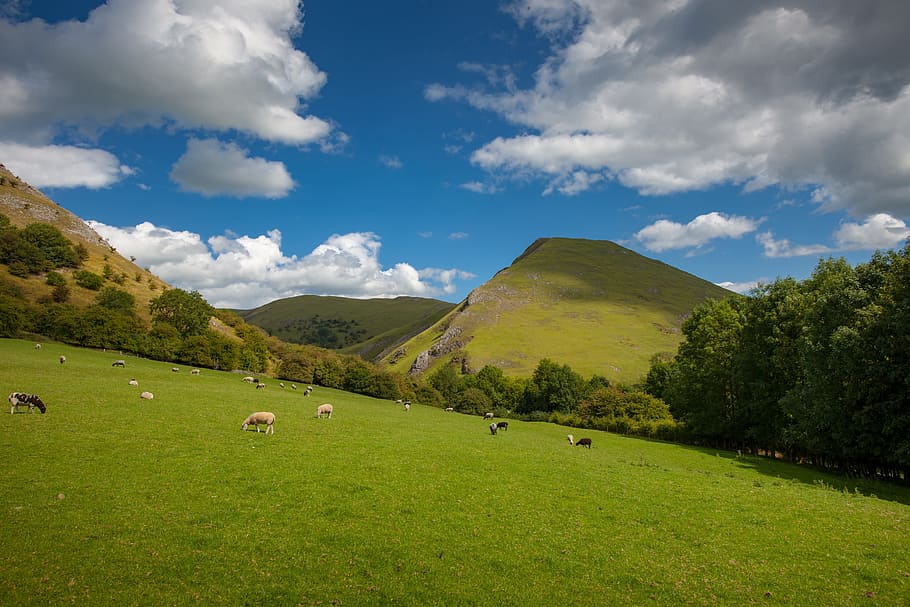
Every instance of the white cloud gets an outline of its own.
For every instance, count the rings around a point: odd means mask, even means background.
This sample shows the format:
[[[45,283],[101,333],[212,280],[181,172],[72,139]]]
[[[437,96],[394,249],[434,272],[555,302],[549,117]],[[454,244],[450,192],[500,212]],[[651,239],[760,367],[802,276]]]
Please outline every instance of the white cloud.
[[[762,219],[758,220],[740,216],[729,216],[716,211],[696,217],[688,223],[684,224],[662,219],[638,231],[633,237],[648,250],[658,252],[667,250],[694,247],[698,248],[717,238],[739,238],[745,234],[756,230]]]
[[[170,230],[145,222],[134,227],[116,227],[89,220],[89,225],[124,255],[135,256],[137,265],[145,267],[172,285],[187,290],[197,290],[215,307],[249,309],[276,299],[305,294],[333,295],[359,298],[409,296],[432,297],[455,292],[455,281],[473,278],[473,274],[457,269],[416,268],[401,261],[386,269],[379,262],[381,243],[378,236],[368,232],[333,235],[307,255],[300,257],[283,253],[280,230],[272,230],[260,236],[214,236],[204,242],[201,236],[191,232]]]
[[[394,155],[380,155],[378,158],[380,163],[385,166],[389,168],[395,169],[399,169],[403,167],[403,164],[399,157]]]
[[[589,189],[592,185],[604,180],[604,176],[597,173],[590,173],[583,171],[574,171],[572,173],[560,176],[552,181],[543,192],[545,196],[551,194],[555,189],[565,195],[570,196],[583,192]]]
[[[301,145],[319,141],[331,133],[329,122],[307,114],[300,100],[315,97],[327,79],[305,53],[295,49],[295,39],[302,27],[303,4],[295,0],[249,0],[212,3],[193,0],[109,0],[92,11],[86,20],[50,24],[37,19],[25,22],[0,21],[0,130],[13,139],[46,142],[72,125],[85,135],[113,126],[203,128],[217,131],[236,130],[270,141]]]
[[[461,240],[469,238],[469,234],[465,232],[454,232],[449,234],[448,238],[451,240]]]
[[[34,187],[41,188],[60,188],[83,187],[96,189],[108,187],[134,173],[133,169],[121,164],[117,157],[103,150],[59,145],[43,145],[33,146],[0,141],[0,158],[7,168]]]
[[[200,193],[206,196],[224,195],[238,197],[260,196],[270,198],[280,198],[286,196],[294,188],[294,183],[284,164],[277,161],[268,161],[262,158],[249,157],[247,151],[230,142],[226,144],[213,139],[189,139],[186,151],[173,166],[170,176],[183,190]]]
[[[551,191],[576,171],[607,175],[647,196],[703,189],[720,184],[740,184],[746,192],[776,185],[786,189],[817,191],[815,199],[825,210],[845,209],[858,217],[885,211],[899,217],[910,213],[910,137],[910,57],[902,24],[910,21],[910,3],[875,2],[876,10],[855,11],[855,0],[830,0],[826,2],[768,0],[730,8],[729,3],[691,0],[657,3],[629,2],[625,0],[522,0],[509,3],[505,9],[523,25],[530,25],[551,42],[552,54],[536,69],[533,86],[523,89],[490,78],[478,85],[432,83],[423,92],[429,101],[454,100],[496,113],[517,126],[517,135],[489,140],[472,154],[472,161],[483,168],[525,178],[530,174],[545,177]],[[579,180],[564,193],[575,193],[586,185]],[[489,69],[471,65],[471,69],[488,76]]]
[[[866,219],[862,224],[854,223],[845,223],[834,232],[834,239],[839,250],[864,250],[889,249],[898,246],[910,237],[910,231],[904,221],[883,213],[874,215]]]
[[[478,181],[473,181],[469,182],[463,183],[457,187],[479,194],[495,194],[502,190],[496,186]]]
[[[764,247],[764,256],[771,258],[787,258],[791,257],[819,255],[833,252],[832,249],[824,245],[817,244],[809,245],[793,245],[788,239],[776,240],[771,232],[769,231],[756,235],[756,241]]]
[[[734,282],[726,281],[714,284],[731,291],[742,294],[747,293],[759,285],[760,283],[765,282],[763,278],[750,281],[742,282]]]

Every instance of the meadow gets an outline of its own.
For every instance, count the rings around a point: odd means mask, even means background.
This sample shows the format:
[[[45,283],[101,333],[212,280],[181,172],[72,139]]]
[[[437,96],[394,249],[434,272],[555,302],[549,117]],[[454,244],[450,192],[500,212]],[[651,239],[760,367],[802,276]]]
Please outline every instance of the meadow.
[[[906,605],[910,599],[910,489],[832,476],[775,461],[589,431],[572,433],[593,438],[592,450],[568,446],[565,427],[511,420],[509,430],[491,437],[484,420],[415,404],[408,413],[394,403],[318,387],[310,397],[268,379],[262,391],[241,382],[241,375],[204,370],[197,376],[169,364],[47,343],[39,350],[22,340],[0,340],[0,390],[38,393],[49,407],[46,415],[0,413],[0,602],[4,605],[540,605]],[[245,416],[263,409],[277,415],[274,436],[239,428]],[[332,419],[315,419],[315,407],[327,401],[336,407]],[[155,393],[154,401],[139,400],[141,389]],[[119,357],[126,359],[126,368],[110,367]]]

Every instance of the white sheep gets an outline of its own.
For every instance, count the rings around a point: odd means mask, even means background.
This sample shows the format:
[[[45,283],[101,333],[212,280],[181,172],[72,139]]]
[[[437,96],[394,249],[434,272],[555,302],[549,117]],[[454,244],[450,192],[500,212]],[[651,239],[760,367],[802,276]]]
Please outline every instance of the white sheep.
[[[454,408],[452,407],[446,407],[445,410],[447,412],[454,412]]]
[[[39,350],[43,347],[42,346],[40,343],[36,343],[34,347],[34,349]]]
[[[139,385],[137,380],[135,378],[131,378],[128,383],[129,385],[133,386],[137,386]]]
[[[264,389],[266,386],[266,384],[261,382],[256,385],[256,389]]]
[[[140,395],[140,398],[143,399],[148,400],[152,400],[154,397],[153,393],[147,391],[143,391]]]
[[[488,412],[484,414],[484,419],[492,419],[494,418],[494,414],[492,412]]]
[[[59,360],[60,364],[64,364],[66,361],[66,357],[62,355],[59,358]]]
[[[279,382],[279,386],[282,388],[285,388],[285,384],[281,382]]]
[[[198,369],[192,369],[190,373],[192,375],[198,375],[200,374],[200,370]]]
[[[248,426],[252,425],[256,427],[256,431],[260,432],[259,425],[263,424],[267,426],[265,432],[268,436],[269,433],[274,434],[274,425],[275,417],[274,413],[268,412],[257,412],[249,415],[242,423],[242,430],[246,430]]]
[[[319,406],[316,411],[316,417],[321,418],[323,414],[327,414],[327,417],[330,418],[332,417],[333,407],[330,403],[326,403]]]
[[[248,383],[255,383],[255,378],[254,378],[251,376],[247,376],[243,378],[242,377],[242,381]]]
[[[574,438],[572,434],[568,434],[567,437],[568,442],[570,445],[574,445]]]
[[[179,368],[176,367],[172,367],[171,371],[176,373],[179,372]]]
[[[116,360],[112,363],[112,367],[125,367],[125,361],[123,360]]]

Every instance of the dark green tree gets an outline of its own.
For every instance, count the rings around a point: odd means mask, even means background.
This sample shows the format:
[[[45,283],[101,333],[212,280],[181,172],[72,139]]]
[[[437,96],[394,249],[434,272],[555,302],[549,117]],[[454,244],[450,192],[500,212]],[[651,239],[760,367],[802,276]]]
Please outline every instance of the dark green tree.
[[[178,288],[165,290],[159,297],[152,300],[149,305],[153,321],[166,323],[174,327],[182,337],[202,334],[208,327],[209,321],[214,312],[213,308],[209,305],[197,291],[187,292]]]

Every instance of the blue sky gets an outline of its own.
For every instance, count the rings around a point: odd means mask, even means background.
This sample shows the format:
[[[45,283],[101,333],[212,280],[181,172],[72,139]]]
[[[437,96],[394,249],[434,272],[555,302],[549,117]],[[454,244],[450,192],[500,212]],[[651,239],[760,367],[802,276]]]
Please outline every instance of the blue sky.
[[[0,11],[0,163],[84,219],[119,250],[176,287],[200,291],[214,306],[251,308],[281,297],[305,294],[381,297],[412,295],[459,301],[543,236],[607,239],[736,291],[784,276],[807,277],[821,257],[844,256],[854,264],[868,260],[874,250],[902,246],[910,231],[910,47],[905,34],[910,8],[905,1],[804,0],[733,3],[704,0],[657,2],[582,0],[347,1],[343,0],[117,0],[99,1],[6,0]]]

